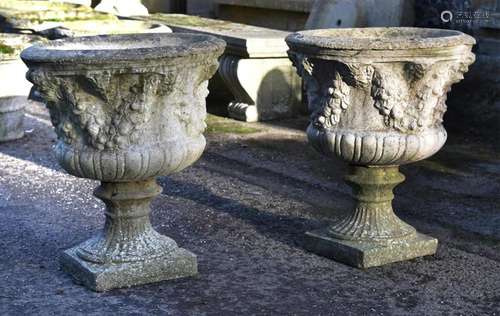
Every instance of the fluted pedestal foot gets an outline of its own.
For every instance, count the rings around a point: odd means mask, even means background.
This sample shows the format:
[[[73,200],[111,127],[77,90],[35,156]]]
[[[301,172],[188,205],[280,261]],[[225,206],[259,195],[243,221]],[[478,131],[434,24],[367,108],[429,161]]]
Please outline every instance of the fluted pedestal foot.
[[[179,248],[174,240],[155,231],[152,227],[149,220],[150,208],[150,201],[162,191],[155,181],[155,179],[143,181],[118,183],[104,183],[95,191],[94,195],[104,201],[106,205],[106,221],[104,229],[100,234],[71,249],[65,251],[60,260],[62,268],[73,276],[75,281],[95,291],[104,291],[112,289],[190,276],[197,274],[197,260],[195,255],[185,249]]]
[[[115,264],[111,263],[107,264],[98,264],[87,261],[80,258],[77,253],[79,247],[75,247],[64,251],[60,260],[62,268],[73,277],[76,283],[81,284],[94,291],[101,292],[117,288],[130,287],[132,286],[191,276],[197,274],[197,260],[194,254],[184,249],[180,248],[164,256],[139,262],[131,262]]]
[[[423,234],[417,233],[410,238],[383,245],[375,242],[364,241],[360,242],[339,239],[331,237],[326,230],[317,230],[305,233],[305,248],[319,255],[362,269],[372,267],[384,265],[389,263],[407,260],[428,255],[432,255],[436,252],[438,241],[434,238]]]
[[[397,217],[394,213],[392,207],[392,201],[394,197],[392,190],[398,184],[404,181],[404,176],[398,171],[398,167],[372,167],[352,166],[350,175],[346,176],[346,181],[352,188],[357,203],[354,210],[330,226],[326,228],[306,233],[304,245],[306,249],[323,256],[360,268],[366,268],[428,255],[435,254],[437,247],[437,239],[418,233],[414,228]]]

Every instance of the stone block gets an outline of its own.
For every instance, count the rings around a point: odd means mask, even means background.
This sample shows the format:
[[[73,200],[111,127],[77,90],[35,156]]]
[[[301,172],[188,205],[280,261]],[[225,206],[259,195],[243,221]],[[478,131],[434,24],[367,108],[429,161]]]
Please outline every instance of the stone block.
[[[284,39],[289,33],[281,31],[224,21],[177,14],[152,14],[146,19],[149,21],[162,23],[172,28],[174,32],[205,33],[218,37],[227,42],[226,50],[220,61],[220,65],[217,78],[213,78],[211,85],[212,90],[210,97],[220,100],[225,98],[229,92],[232,97],[227,103],[227,112],[230,117],[248,122],[278,119],[294,116],[302,110],[301,93],[301,80],[296,74],[290,61],[287,56],[287,47]]]
[[[96,264],[80,258],[77,253],[79,247],[74,247],[63,252],[60,261],[61,266],[66,272],[70,274],[77,283],[82,284],[95,291],[100,292],[116,288],[120,288],[192,276],[197,274],[197,262],[196,255],[182,248],[178,248],[165,256],[142,261],[115,264],[111,263],[105,264]]]
[[[356,241],[337,239],[330,236],[325,229],[305,233],[304,247],[308,250],[322,256],[336,260],[358,268],[366,268],[384,265],[390,263],[412,259],[423,256],[432,255],[437,251],[438,240],[420,233],[411,236],[410,238],[391,242],[385,244],[381,243],[366,241]]]
[[[105,20],[118,21],[117,17],[111,14],[96,11],[87,6],[73,4],[64,2],[42,1],[28,1],[2,0],[0,3],[0,31],[10,31],[12,28],[17,29],[36,29],[39,24],[50,22],[78,21],[87,20]]]

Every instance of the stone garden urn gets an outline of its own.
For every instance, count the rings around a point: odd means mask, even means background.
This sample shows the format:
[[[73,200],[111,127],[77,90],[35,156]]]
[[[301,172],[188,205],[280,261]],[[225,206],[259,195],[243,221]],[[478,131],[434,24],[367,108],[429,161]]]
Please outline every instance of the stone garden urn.
[[[393,188],[406,179],[399,171],[398,166],[424,159],[436,153],[445,143],[447,135],[442,123],[446,107],[446,97],[451,85],[461,80],[474,58],[471,49],[475,42],[473,38],[458,31],[433,29],[405,28],[358,28],[354,29],[328,29],[305,31],[292,34],[285,39],[290,47],[289,55],[305,83],[309,108],[311,115],[307,133],[309,141],[316,150],[329,157],[337,157],[350,164],[350,172],[345,179],[352,188],[357,205],[330,226],[319,230],[306,233],[305,247],[314,252],[362,268],[434,254],[437,247],[437,239],[416,232],[414,228],[397,217],[392,208]]]
[[[53,41],[48,44],[33,46],[23,51],[21,57],[29,68],[27,76],[46,102],[57,134],[56,156],[64,169],[74,176],[98,180],[102,183],[93,194],[106,203],[104,230],[96,236],[64,252],[61,258],[61,266],[79,282],[97,291],[189,276],[197,274],[197,260],[194,254],[178,246],[174,240],[155,231],[150,224],[150,201],[162,191],[154,177],[175,173],[189,166],[199,158],[205,148],[205,102],[208,80],[218,70],[217,58],[223,53],[225,42],[207,35],[163,34],[111,35],[75,38]]]

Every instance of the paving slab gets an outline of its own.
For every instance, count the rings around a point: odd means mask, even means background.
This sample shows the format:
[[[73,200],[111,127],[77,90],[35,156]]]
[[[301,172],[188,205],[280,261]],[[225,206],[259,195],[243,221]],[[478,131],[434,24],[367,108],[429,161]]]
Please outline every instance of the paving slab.
[[[308,146],[303,131],[305,118],[274,123],[242,123],[220,118],[209,118],[208,148],[198,163],[175,176],[158,178],[164,192],[153,204],[153,224],[160,233],[169,235],[198,256],[199,276],[101,293],[95,293],[73,283],[68,275],[60,270],[58,260],[62,251],[86,239],[103,226],[103,205],[91,195],[98,182],[70,177],[58,165],[52,150],[55,138],[46,111],[35,104],[27,112],[24,139],[0,145],[0,261],[0,315],[144,315],[484,315],[500,315],[500,199],[500,156],[476,141],[453,135],[441,153],[429,160],[401,168],[408,180],[396,190],[395,208],[399,216],[425,234],[438,238],[440,242],[436,255],[364,270],[356,269],[305,251],[301,245],[304,232],[320,228],[350,205],[349,188],[341,181],[345,166],[341,163],[322,158]]]

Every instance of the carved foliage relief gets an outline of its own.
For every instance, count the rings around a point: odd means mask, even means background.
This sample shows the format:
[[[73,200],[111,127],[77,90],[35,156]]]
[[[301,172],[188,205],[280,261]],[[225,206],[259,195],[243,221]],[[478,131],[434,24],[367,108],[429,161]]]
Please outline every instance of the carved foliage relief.
[[[50,112],[53,125],[59,138],[69,145],[75,146],[82,145],[92,147],[97,150],[108,150],[123,149],[133,144],[140,143],[154,116],[162,113],[156,113],[159,103],[163,102],[163,97],[172,94],[177,78],[177,72],[171,71],[120,73],[106,70],[86,73],[77,75],[73,74],[55,74],[44,72],[40,70],[33,70],[28,73],[28,77],[34,84],[45,100]]]
[[[460,59],[431,61],[425,60],[412,62],[408,61],[402,61],[383,63],[360,63],[346,63],[338,61],[312,59],[298,53],[290,53],[291,58],[306,86],[311,120],[314,126],[319,129],[331,129],[336,127],[347,111],[365,111],[364,106],[371,106],[378,112],[384,127],[406,133],[415,133],[441,124],[443,115],[446,110],[446,95],[453,84],[461,80],[469,65],[473,60],[473,56],[465,56]]]

